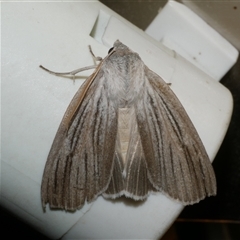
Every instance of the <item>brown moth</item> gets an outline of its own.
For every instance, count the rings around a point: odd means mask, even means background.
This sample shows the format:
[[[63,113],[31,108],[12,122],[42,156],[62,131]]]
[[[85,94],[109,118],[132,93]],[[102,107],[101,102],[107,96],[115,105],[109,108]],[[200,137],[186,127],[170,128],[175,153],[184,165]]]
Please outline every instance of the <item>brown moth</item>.
[[[181,202],[185,205],[196,203],[207,196],[216,195],[216,179],[210,160],[195,128],[180,102],[171,89],[161,78],[144,64],[139,55],[117,40],[107,56],[100,62],[95,71],[84,83],[77,92],[66,111],[55,137],[47,160],[43,176],[41,189],[42,203],[44,208],[48,202],[50,207],[73,211],[82,207],[85,202],[91,202],[101,194],[105,197],[114,199],[123,196],[138,200],[144,200],[152,192],[160,191],[172,198]],[[70,73],[74,75],[81,70],[77,70]]]

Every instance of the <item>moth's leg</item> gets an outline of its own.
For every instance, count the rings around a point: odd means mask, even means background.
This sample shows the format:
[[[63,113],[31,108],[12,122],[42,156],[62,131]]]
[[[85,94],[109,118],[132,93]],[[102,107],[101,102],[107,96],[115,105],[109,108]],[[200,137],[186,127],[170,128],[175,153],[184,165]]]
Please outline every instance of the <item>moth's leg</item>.
[[[90,53],[95,61],[102,61],[102,58],[100,57],[96,57],[93,52],[90,45],[88,46],[89,48]]]

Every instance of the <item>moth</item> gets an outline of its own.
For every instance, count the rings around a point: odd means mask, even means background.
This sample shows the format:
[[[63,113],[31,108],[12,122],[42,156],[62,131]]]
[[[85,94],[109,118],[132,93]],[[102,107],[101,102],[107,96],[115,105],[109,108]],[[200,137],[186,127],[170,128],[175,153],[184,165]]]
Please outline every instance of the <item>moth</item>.
[[[139,55],[117,40],[107,55],[99,64],[94,72],[78,90],[67,109],[54,139],[46,164],[42,180],[41,193],[43,208],[48,202],[50,207],[73,211],[82,207],[84,203],[93,201],[101,194],[106,198],[114,199],[123,196],[137,200],[144,200],[152,192],[161,192],[173,199],[180,201],[185,205],[196,203],[207,196],[216,195],[216,181],[214,171],[202,142],[194,126],[180,102],[167,83],[159,76],[148,68],[141,59]]]

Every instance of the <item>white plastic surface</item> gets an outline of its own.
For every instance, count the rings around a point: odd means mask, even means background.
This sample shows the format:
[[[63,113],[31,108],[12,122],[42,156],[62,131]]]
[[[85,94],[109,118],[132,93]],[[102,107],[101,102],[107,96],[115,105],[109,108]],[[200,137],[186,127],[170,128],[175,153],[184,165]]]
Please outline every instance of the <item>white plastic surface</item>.
[[[197,129],[211,159],[213,159],[223,139],[231,116],[232,106],[232,99],[229,91],[220,84],[179,56],[164,47],[159,43],[98,2],[32,3],[15,3],[2,3],[2,167],[1,178],[2,182],[1,197],[1,205],[6,208],[43,233],[52,238],[57,239],[64,235],[63,239],[143,239],[155,239],[161,237],[175,219],[182,209],[182,205],[169,199],[160,193],[149,197],[147,201],[138,203],[124,198],[114,201],[106,200],[100,197],[93,203],[74,213],[67,213],[63,211],[55,211],[48,209],[43,213],[40,198],[40,188],[42,175],[48,153],[54,137],[63,115],[71,99],[90,71],[82,73],[74,83],[67,78],[56,77],[45,72],[38,67],[40,63],[54,71],[66,71],[94,64],[87,47],[90,43],[95,54],[102,57],[106,56],[109,47],[117,38],[138,53],[147,66],[156,72],[168,82],[172,83],[171,87],[181,101]],[[101,9],[108,16],[102,28],[97,26],[98,30],[96,34],[92,34],[95,38],[89,36]],[[96,35],[102,43],[96,41]]]
[[[169,48],[174,50],[189,61],[215,79],[219,81],[235,63],[238,57],[238,51],[231,44],[199,17],[187,7],[182,4],[175,1],[169,1],[159,13],[148,27],[145,32]]]

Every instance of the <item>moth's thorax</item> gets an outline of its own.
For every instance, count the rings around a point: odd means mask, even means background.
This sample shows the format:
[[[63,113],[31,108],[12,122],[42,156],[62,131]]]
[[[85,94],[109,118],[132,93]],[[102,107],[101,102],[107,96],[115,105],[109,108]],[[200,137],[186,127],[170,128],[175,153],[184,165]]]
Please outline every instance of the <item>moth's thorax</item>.
[[[143,88],[145,77],[144,68],[144,64],[138,54],[135,53],[127,49],[121,49],[116,51],[105,60],[104,65],[106,65],[106,68],[104,68],[104,75],[106,76],[106,80],[105,85],[110,89],[109,94],[110,92],[110,97],[116,104],[116,106],[120,108],[131,107],[134,103],[139,97]]]

